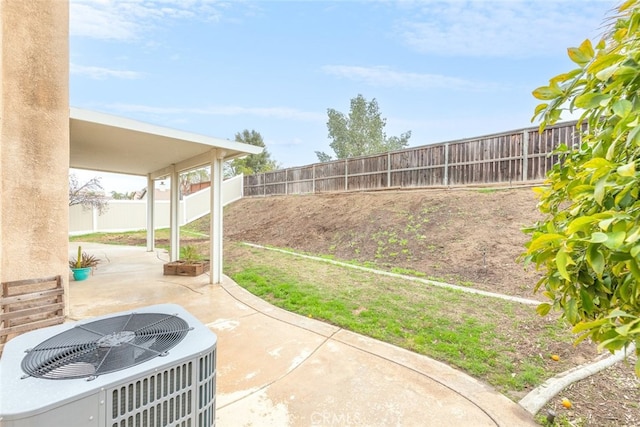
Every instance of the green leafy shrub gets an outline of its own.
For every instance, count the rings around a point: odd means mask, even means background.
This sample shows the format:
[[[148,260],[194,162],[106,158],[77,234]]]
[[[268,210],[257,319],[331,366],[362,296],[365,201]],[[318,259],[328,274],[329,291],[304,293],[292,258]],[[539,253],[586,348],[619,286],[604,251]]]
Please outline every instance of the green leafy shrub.
[[[80,245],[78,248],[78,253],[77,257],[69,260],[69,265],[72,269],[76,268],[80,268],[95,267],[99,263],[99,259],[92,255],[87,254],[87,253],[82,251],[82,247]]]
[[[197,246],[188,245],[180,248],[180,260],[189,263],[194,263],[202,261],[203,257],[199,254]]]
[[[640,0],[630,0],[620,6],[617,15],[602,40],[594,48],[588,39],[578,47],[568,49],[569,58],[579,67],[551,79],[548,85],[536,89],[532,95],[545,102],[536,107],[534,119],[541,118],[541,130],[559,120],[563,111],[582,111],[576,129],[583,134],[580,146],[562,144],[557,151],[561,159],[547,175],[546,186],[538,189],[539,207],[545,218],[526,230],[531,236],[523,259],[547,270],[537,286],[552,301],[538,306],[538,313],[545,316],[553,307],[561,310],[580,340],[590,337],[602,348],[614,351],[635,343],[638,354],[640,345],[640,176],[637,166],[640,153]],[[636,365],[636,373],[640,377],[640,360]]]

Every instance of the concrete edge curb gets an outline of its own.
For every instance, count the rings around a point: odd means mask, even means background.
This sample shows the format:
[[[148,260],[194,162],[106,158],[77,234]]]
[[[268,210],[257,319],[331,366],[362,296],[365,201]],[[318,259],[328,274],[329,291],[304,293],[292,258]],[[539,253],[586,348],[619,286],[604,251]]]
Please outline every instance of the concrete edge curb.
[[[625,349],[619,350],[612,355],[608,357],[581,365],[559,374],[547,380],[542,384],[534,389],[518,402],[523,408],[533,415],[537,414],[551,399],[571,384],[595,374],[617,363],[633,353],[636,345],[632,344]]]
[[[616,351],[613,355],[580,365],[557,375],[547,380],[542,384],[534,389],[518,402],[521,407],[534,416],[555,396],[571,384],[595,374],[619,362],[635,352],[635,345],[631,344],[625,349]],[[318,257],[302,254],[287,250],[267,247],[247,242],[242,243],[247,246],[284,253],[291,255],[378,274],[399,278],[431,285],[510,301],[530,305],[538,305],[539,301],[489,292],[436,281],[398,274],[350,264]]]
[[[324,345],[340,344],[360,353],[367,354],[374,358],[419,376],[456,395],[486,415],[497,426],[532,425],[528,421],[534,422],[529,412],[485,382],[443,362],[378,339],[328,324],[320,320],[307,318],[303,315],[290,312],[272,305],[251,293],[225,275],[221,288],[237,301],[250,307],[258,313],[295,328],[299,328],[321,336],[324,340],[313,352],[319,351]],[[230,403],[226,403],[218,408],[223,409],[264,389],[264,387],[251,391],[246,395]],[[308,356],[299,366],[308,361],[312,355]],[[273,382],[274,384],[284,378],[288,373]],[[205,325],[211,327],[215,322]],[[318,325],[313,327],[309,322]]]
[[[299,253],[293,251],[268,247],[247,242],[241,244],[251,247],[288,254],[290,255],[322,262],[376,274],[422,283],[428,285],[479,295],[506,300],[512,302],[530,305],[539,305],[541,301],[534,300],[476,289],[422,278],[384,271],[343,262]]]

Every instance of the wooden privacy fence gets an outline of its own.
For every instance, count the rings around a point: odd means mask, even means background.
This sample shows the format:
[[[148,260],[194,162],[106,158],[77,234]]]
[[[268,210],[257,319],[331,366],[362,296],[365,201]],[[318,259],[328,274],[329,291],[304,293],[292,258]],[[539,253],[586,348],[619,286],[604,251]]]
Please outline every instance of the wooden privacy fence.
[[[2,283],[2,294],[0,298],[0,355],[7,340],[22,333],[44,327],[64,323],[64,293],[61,275],[51,277]]]
[[[572,147],[580,143],[581,136],[576,127],[577,121],[558,124],[547,128],[542,133],[535,127],[478,137],[423,146],[375,155],[359,157],[279,170],[244,177],[244,196],[260,196],[383,189],[388,188],[405,188],[493,183],[509,183],[542,180],[559,158],[551,153],[562,143]]]

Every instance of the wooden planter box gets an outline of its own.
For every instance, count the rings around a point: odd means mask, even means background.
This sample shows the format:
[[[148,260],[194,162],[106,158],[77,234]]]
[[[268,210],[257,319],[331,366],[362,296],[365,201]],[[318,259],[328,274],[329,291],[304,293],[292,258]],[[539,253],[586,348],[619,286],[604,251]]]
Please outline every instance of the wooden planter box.
[[[209,261],[207,260],[201,262],[191,263],[187,263],[183,261],[178,260],[178,261],[171,262],[164,264],[164,275],[194,276],[197,276],[209,271]]]

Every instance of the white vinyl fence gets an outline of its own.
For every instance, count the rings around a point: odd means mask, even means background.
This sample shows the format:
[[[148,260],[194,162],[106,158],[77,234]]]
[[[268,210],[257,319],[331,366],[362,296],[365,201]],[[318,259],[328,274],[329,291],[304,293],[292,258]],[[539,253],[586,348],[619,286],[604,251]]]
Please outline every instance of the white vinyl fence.
[[[108,202],[108,210],[100,216],[96,209],[85,209],[79,205],[71,206],[69,214],[69,235],[79,235],[96,232],[117,232],[143,230],[147,228],[147,200],[113,200]],[[210,213],[210,187],[184,197],[179,203],[178,214],[178,224],[183,225]],[[223,205],[226,205],[243,197],[243,176],[240,175],[224,181],[222,187],[223,191],[222,198]],[[154,225],[156,229],[170,227],[170,202],[166,200],[155,200]]]

